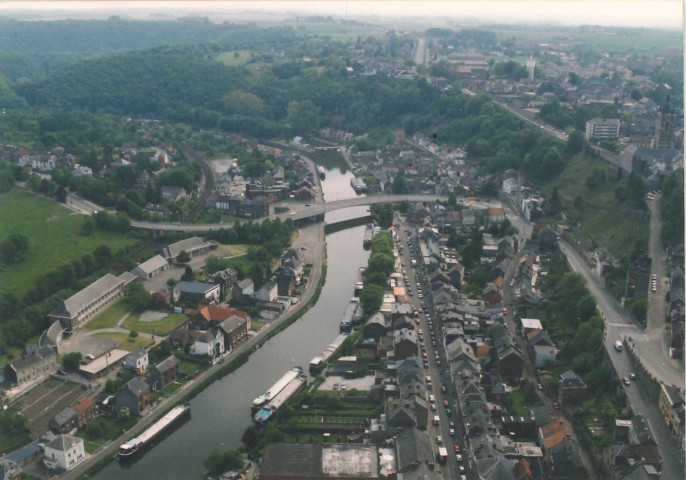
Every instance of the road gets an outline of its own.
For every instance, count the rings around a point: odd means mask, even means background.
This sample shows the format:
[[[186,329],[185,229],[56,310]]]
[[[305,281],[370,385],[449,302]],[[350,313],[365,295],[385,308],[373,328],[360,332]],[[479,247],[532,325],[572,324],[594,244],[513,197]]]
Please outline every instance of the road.
[[[290,219],[294,221],[318,216],[333,211],[351,207],[390,203],[399,203],[406,200],[410,202],[433,202],[437,200],[446,201],[449,197],[434,195],[418,195],[408,194],[406,195],[386,195],[359,197],[325,203],[309,204],[290,204],[291,213],[286,213],[275,216],[283,220]],[[145,229],[179,231],[208,231],[231,227],[233,223],[197,224],[167,223],[158,223],[135,220],[131,220],[132,227]],[[256,221],[262,222],[264,218]]]
[[[668,384],[676,385],[683,390],[684,386],[684,375],[683,368],[677,366],[676,362],[668,363],[660,361],[661,353],[655,353],[645,349],[642,339],[645,335],[635,326],[618,326],[627,324],[626,316],[621,307],[600,283],[580,255],[564,241],[560,241],[560,248],[567,257],[573,270],[582,274],[588,281],[587,286],[596,299],[598,308],[604,317],[606,327],[605,346],[619,377],[625,377],[634,370],[628,354],[615,352],[613,345],[620,336],[625,334],[632,337],[639,352],[644,361],[651,359],[647,363],[654,368],[661,363],[663,367],[654,374]],[[672,437],[657,405],[657,399],[652,399],[639,380],[624,388],[634,413],[644,415],[650,425],[663,458],[663,478],[668,479],[684,478],[684,454]]]
[[[414,55],[414,61],[416,65],[422,65],[426,63],[427,57],[426,41],[424,37],[420,37],[418,40]]]

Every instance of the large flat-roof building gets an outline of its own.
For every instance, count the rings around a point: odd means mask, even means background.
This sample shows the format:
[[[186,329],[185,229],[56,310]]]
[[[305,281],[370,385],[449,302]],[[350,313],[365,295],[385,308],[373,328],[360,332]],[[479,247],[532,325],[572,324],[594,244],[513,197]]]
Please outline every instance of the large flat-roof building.
[[[260,470],[260,479],[265,480],[285,480],[302,479],[317,480],[332,479],[363,480],[376,479],[380,478],[379,459],[379,453],[377,445],[363,444],[291,444],[275,443],[266,445]]]
[[[587,139],[595,138],[596,139],[617,139],[619,136],[621,123],[619,119],[615,118],[594,118],[586,122],[586,131],[585,135]]]
[[[170,262],[174,261],[183,250],[191,256],[191,257],[196,255],[205,253],[218,247],[218,242],[214,240],[206,240],[201,237],[192,237],[169,245],[163,249],[162,256]]]
[[[52,321],[59,320],[67,330],[76,330],[93,317],[123,296],[127,285],[137,277],[126,272],[118,277],[108,273],[85,288],[63,301],[60,306],[48,314],[48,318]]]

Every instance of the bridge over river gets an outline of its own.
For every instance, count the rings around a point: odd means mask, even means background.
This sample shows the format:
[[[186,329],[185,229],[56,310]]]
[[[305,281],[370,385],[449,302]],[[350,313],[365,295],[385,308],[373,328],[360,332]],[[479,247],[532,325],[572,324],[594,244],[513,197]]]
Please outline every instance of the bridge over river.
[[[310,204],[290,204],[291,211],[286,213],[276,215],[275,217],[284,220],[289,218],[295,221],[321,216],[328,212],[353,207],[390,203],[400,203],[404,201],[415,202],[435,202],[436,200],[447,201],[448,196],[424,195],[419,194],[415,195],[407,194],[403,195],[362,196],[348,199],[322,203]],[[136,220],[131,220],[131,227],[159,231],[210,231],[231,227],[233,223],[195,224],[169,223],[159,223]],[[260,222],[266,218],[254,220]]]

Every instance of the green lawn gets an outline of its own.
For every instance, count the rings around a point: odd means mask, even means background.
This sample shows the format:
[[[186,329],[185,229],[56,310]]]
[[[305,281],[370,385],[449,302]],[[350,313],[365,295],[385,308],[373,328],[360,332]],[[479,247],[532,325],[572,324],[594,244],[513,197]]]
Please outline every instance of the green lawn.
[[[136,241],[128,236],[95,230],[90,236],[80,235],[84,217],[74,213],[59,203],[26,191],[15,189],[0,196],[0,241],[12,233],[19,233],[29,238],[29,251],[25,260],[17,264],[5,267],[0,273],[0,293],[8,292],[20,297],[33,287],[35,278],[53,270],[85,253],[90,253],[101,244],[107,244],[113,252]]]
[[[530,411],[530,406],[526,402],[524,392],[518,388],[511,391],[507,396],[508,400],[512,402],[509,413],[513,415],[520,416],[528,416]]]
[[[117,348],[131,352],[132,352],[141,347],[145,347],[151,343],[151,338],[139,336],[135,338],[130,338],[128,334],[117,332],[102,332],[94,334],[94,336],[112,338],[120,342]]]
[[[186,360],[182,360],[180,363],[180,372],[190,377],[194,377],[198,371],[202,369],[203,365],[193,362]]]
[[[124,322],[122,326],[127,329],[134,330],[160,336],[165,335],[173,329],[187,320],[187,316],[183,314],[169,314],[164,318],[157,321],[147,322],[143,322],[139,321],[140,313],[136,313],[128,317]]]
[[[236,50],[235,51],[223,52],[216,57],[216,60],[226,65],[231,66],[243,65],[247,63],[251,58],[251,50]]]
[[[106,328],[111,328],[116,327],[118,322],[130,309],[128,298],[123,298],[96,316],[83,327],[88,330],[96,330]]]

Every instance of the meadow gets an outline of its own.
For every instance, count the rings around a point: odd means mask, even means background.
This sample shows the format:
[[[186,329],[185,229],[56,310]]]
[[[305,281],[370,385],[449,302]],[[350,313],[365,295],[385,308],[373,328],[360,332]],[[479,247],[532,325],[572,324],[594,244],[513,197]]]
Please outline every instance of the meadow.
[[[93,252],[99,245],[107,244],[113,253],[136,241],[125,235],[95,230],[89,235],[81,234],[84,216],[74,213],[62,204],[30,192],[16,189],[0,196],[0,241],[13,233],[20,233],[29,239],[29,249],[26,258],[19,263],[6,266],[0,271],[0,293],[11,293],[19,298],[32,287],[36,278],[57,268],[64,264],[85,254]]]

